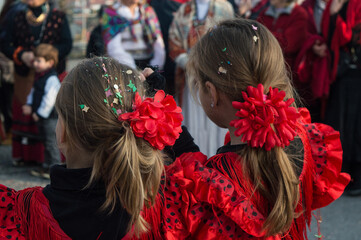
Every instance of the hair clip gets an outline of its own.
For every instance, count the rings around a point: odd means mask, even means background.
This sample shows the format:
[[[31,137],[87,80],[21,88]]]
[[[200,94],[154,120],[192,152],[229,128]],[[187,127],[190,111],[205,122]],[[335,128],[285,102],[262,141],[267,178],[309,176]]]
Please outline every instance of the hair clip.
[[[89,108],[89,107],[84,104],[81,104],[79,105],[83,112],[88,112]]]

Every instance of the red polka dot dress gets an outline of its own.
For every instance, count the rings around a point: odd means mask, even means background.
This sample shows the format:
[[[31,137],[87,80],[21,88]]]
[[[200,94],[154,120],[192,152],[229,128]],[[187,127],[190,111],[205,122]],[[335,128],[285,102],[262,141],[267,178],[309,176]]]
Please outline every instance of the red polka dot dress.
[[[266,237],[262,227],[267,217],[267,210],[268,204],[256,192],[251,199],[245,183],[241,181],[242,177],[242,165],[238,163],[242,161],[236,153],[231,151],[218,151],[218,154],[208,159],[202,153],[185,153],[166,169],[166,173],[161,182],[161,189],[155,208],[144,208],[143,215],[151,226],[150,231],[142,236],[143,239],[284,239],[291,240],[306,239],[306,225],[310,224],[312,210],[326,206],[339,197],[350,180],[349,174],[341,173],[342,155],[342,150],[338,132],[334,131],[331,127],[321,124],[312,124],[304,119],[309,119],[308,112],[300,109],[303,120],[297,126],[298,139],[302,147],[303,162],[298,163],[299,169],[296,171],[300,181],[300,198],[295,211],[300,215],[293,222],[289,231],[282,235]]]

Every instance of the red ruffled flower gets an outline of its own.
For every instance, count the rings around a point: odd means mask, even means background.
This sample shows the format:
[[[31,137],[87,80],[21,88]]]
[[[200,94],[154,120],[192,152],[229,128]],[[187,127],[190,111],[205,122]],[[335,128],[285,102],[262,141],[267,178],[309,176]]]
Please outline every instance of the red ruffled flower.
[[[262,84],[259,84],[257,88],[250,86],[247,88],[247,92],[242,92],[244,103],[234,101],[232,104],[234,108],[239,109],[235,116],[242,118],[231,121],[230,125],[236,127],[235,135],[238,136],[242,135],[242,141],[253,147],[262,147],[264,146],[267,151],[271,150],[274,146],[284,147],[289,145],[296,135],[295,128],[296,122],[300,115],[295,108],[290,106],[294,101],[293,97],[285,101],[284,102],[285,93],[284,91],[280,91],[276,88],[273,89],[270,87],[268,95],[264,95],[264,88]]]
[[[161,150],[166,146],[174,145],[175,141],[179,138],[180,133],[182,132],[181,125],[183,117],[181,108],[177,106],[173,97],[169,95],[166,96],[165,92],[161,90],[157,92],[153,98],[147,98],[143,101],[137,92],[135,96],[134,111],[132,112],[126,113],[119,115],[118,119],[121,121],[128,121],[130,124],[135,135],[146,140],[154,147]]]

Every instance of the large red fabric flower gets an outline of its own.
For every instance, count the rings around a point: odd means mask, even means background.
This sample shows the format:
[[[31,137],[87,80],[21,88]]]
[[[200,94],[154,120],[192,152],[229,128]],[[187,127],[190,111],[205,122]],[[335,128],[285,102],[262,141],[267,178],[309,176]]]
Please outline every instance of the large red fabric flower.
[[[177,105],[173,97],[169,95],[166,95],[164,91],[160,90],[155,94],[154,98],[146,98],[143,102],[137,91],[135,96],[134,107],[134,111],[132,112],[122,114],[117,118],[121,121],[128,121],[130,124],[135,135],[146,140],[154,147],[161,150],[166,146],[174,145],[176,140],[182,131],[181,124],[183,117],[181,108]]]
[[[285,101],[284,102],[285,93],[284,91],[280,91],[276,88],[272,88],[270,87],[268,95],[264,95],[264,88],[262,84],[259,84],[257,88],[250,86],[247,89],[247,93],[242,91],[244,102],[238,102],[234,101],[232,104],[234,108],[239,109],[235,116],[241,118],[231,121],[230,125],[236,127],[235,136],[242,136],[241,140],[249,145],[253,147],[264,147],[268,151],[276,146],[283,147],[287,146],[294,138],[296,136],[295,127],[296,122],[300,115],[295,108],[290,106],[294,101],[293,97]]]

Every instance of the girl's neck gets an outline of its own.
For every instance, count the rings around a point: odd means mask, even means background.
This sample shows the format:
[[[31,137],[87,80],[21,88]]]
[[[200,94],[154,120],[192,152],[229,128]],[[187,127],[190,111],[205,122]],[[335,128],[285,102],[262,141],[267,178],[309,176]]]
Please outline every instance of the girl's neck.
[[[93,158],[90,156],[91,155],[83,150],[76,150],[78,151],[74,151],[74,153],[69,153],[71,152],[64,153],[66,160],[66,165],[68,169],[72,169],[89,168],[93,167]]]
[[[241,136],[238,137],[234,134],[236,130],[236,128],[232,127],[228,127],[229,133],[230,131],[231,145],[236,145],[243,144],[245,143],[241,141]]]

